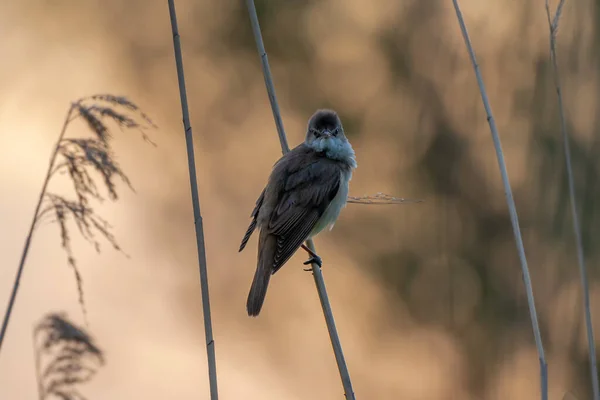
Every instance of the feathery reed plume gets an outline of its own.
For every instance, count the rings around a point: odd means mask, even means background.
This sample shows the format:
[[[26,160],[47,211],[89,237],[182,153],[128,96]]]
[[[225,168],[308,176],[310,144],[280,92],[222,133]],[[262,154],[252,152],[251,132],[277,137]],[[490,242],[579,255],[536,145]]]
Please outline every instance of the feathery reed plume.
[[[454,6],[461,31],[474,69],[480,92],[490,128],[498,162],[507,202],[509,212],[512,225],[522,272],[522,276],[526,291],[527,299],[533,331],[538,353],[540,366],[541,388],[541,396],[542,400],[548,400],[548,389],[547,366],[538,320],[531,281],[521,234],[519,226],[518,217],[509,179],[499,136],[483,80],[461,11],[457,0],[453,0]]]
[[[130,181],[116,161],[111,146],[112,132],[108,123],[116,124],[121,130],[130,129],[138,130],[144,140],[156,146],[143,130],[148,127],[156,127],[148,117],[133,103],[126,98],[107,94],[99,94],[79,99],[70,106],[52,154],[29,231],[27,236],[0,333],[0,350],[4,339],[18,290],[34,231],[44,222],[56,222],[60,228],[61,244],[67,255],[67,261],[74,271],[79,297],[79,301],[85,319],[86,313],[82,280],[71,245],[71,236],[67,222],[71,219],[75,224],[81,235],[99,252],[101,246],[95,236],[102,236],[116,250],[122,252],[108,222],[96,214],[90,204],[90,200],[104,201],[104,197],[94,180],[92,172],[100,175],[110,200],[114,201],[118,199],[115,180],[119,179],[133,190]],[[72,200],[62,195],[47,191],[50,180],[58,174],[67,174],[71,180],[76,198]],[[66,132],[70,124],[78,118],[82,118],[92,132],[91,137],[79,138],[66,138]]]
[[[586,326],[593,398],[595,400],[600,400],[600,392],[597,365],[595,344],[589,293],[589,286],[583,246],[581,230],[579,224],[575,191],[575,186],[572,167],[569,135],[567,128],[565,112],[563,102],[561,85],[556,52],[556,40],[561,13],[566,0],[560,0],[555,13],[554,18],[552,18],[549,4],[549,0],[545,0],[545,5],[549,30],[549,37],[550,55],[558,104],[559,115],[563,140],[567,177],[573,224],[582,289],[582,293],[584,306],[584,316]]]
[[[213,336],[210,306],[205,245],[202,219],[198,192],[193,142],[192,129],[190,123],[181,47],[176,15],[174,0],[168,0],[169,11],[172,31],[175,58],[183,120],[187,151],[190,183],[197,247],[204,322],[209,376],[210,394],[212,400],[218,400],[218,392],[215,347]]]
[[[79,391],[78,386],[91,380],[99,369],[104,363],[103,353],[94,343],[91,337],[81,328],[70,322],[64,313],[52,313],[43,318],[33,330],[36,376],[39,400],[58,398],[64,400],[84,400],[88,399]]]
[[[314,261],[311,265],[315,282],[325,318],[336,360],[347,400],[354,400],[355,398],[350,377],[337,331],[332,311],[328,297],[321,268]],[[274,87],[267,56],[263,41],[255,5],[253,0],[246,0],[247,7],[258,52],[261,59],[264,78],[283,154],[289,152],[289,150],[281,116],[275,93]],[[313,254],[316,252],[312,239],[307,240],[307,246]]]
[[[395,197],[379,192],[374,195],[354,196],[348,196],[347,202],[357,204],[384,205],[397,204],[420,203],[424,201],[420,199],[408,199]]]

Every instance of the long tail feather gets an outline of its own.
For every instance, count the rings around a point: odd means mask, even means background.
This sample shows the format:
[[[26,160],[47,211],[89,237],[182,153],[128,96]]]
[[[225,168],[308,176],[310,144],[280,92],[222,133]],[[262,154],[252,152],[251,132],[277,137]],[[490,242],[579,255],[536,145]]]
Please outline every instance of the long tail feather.
[[[259,242],[259,254],[256,271],[253,280],[247,300],[247,311],[249,316],[258,316],[260,312],[266,296],[268,286],[272,272],[272,268],[277,242],[275,237],[263,231],[260,235]]]

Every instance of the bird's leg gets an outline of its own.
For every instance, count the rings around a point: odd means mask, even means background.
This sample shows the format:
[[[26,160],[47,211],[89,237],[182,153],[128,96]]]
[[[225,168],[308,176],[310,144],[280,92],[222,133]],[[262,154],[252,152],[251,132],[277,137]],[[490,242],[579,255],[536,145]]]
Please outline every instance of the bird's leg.
[[[322,265],[322,260],[315,252],[310,249],[304,244],[302,244],[301,247],[302,248],[311,256],[307,261],[302,264],[307,265],[314,263],[316,263],[321,269]],[[313,269],[309,268],[307,268],[303,270],[306,271],[310,271]]]

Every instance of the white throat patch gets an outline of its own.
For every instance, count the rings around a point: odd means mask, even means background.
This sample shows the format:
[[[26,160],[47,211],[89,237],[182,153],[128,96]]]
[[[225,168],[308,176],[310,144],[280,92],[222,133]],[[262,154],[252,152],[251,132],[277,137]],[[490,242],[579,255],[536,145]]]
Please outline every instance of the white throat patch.
[[[357,165],[355,157],[355,153],[349,141],[334,137],[328,138],[318,138],[306,145],[318,152],[325,152],[325,155],[329,158],[335,160],[347,162],[352,168],[356,168]]]

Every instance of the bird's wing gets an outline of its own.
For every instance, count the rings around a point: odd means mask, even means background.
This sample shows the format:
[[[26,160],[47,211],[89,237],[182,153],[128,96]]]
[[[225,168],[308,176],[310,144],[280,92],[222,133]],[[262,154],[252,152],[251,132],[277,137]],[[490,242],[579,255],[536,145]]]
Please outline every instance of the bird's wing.
[[[322,158],[309,160],[306,164],[288,172],[283,180],[282,188],[279,194],[277,204],[274,209],[268,224],[269,233],[277,237],[277,248],[275,252],[272,268],[273,274],[280,269],[308,237],[315,225],[339,190],[341,178],[340,169],[336,164]]]
[[[257,199],[255,207],[251,215],[252,220],[243,238],[240,246],[239,251],[240,253],[244,249],[249,239],[256,227],[257,223],[257,217],[260,209],[263,203],[266,187],[262,192],[258,199]]]

